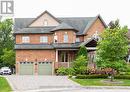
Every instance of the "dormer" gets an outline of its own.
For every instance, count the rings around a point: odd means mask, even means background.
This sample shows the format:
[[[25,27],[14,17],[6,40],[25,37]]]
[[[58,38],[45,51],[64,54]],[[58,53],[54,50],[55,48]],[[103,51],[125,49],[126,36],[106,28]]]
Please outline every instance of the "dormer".
[[[59,20],[52,15],[47,11],[44,12],[32,21],[29,25],[29,27],[41,27],[54,26],[58,26],[59,24]]]

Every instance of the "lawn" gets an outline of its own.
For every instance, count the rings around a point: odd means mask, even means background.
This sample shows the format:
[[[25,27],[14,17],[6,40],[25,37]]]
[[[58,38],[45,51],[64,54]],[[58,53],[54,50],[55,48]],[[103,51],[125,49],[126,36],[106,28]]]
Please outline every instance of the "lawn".
[[[126,79],[114,79],[117,81],[123,82],[121,83],[104,83],[103,81],[107,79],[72,79],[72,78],[70,79],[78,83],[83,86],[130,86],[130,80]]]
[[[7,81],[4,77],[0,77],[0,92],[11,92],[11,88]]]

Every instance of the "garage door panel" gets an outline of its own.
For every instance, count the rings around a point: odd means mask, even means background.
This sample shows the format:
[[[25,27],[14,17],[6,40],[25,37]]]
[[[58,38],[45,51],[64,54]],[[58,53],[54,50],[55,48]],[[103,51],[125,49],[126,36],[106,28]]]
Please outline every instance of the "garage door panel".
[[[52,63],[50,62],[39,62],[38,65],[38,74],[41,75],[52,75]]]
[[[25,63],[20,63],[20,73],[19,71],[20,75],[33,75],[34,69],[33,63],[29,62],[30,63],[27,62]]]

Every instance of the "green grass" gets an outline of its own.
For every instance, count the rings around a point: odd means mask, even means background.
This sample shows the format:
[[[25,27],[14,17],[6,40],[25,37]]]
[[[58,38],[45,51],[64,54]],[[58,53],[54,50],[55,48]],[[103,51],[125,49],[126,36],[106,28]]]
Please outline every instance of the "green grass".
[[[0,92],[11,92],[11,88],[9,84],[5,78],[4,77],[0,77]]]
[[[117,84],[111,83],[105,83],[101,81],[105,80],[107,79],[72,79],[72,78],[70,79],[78,83],[83,86],[130,86],[130,80],[126,79],[114,79],[117,81],[122,81],[122,83],[117,83],[119,84],[115,83]]]

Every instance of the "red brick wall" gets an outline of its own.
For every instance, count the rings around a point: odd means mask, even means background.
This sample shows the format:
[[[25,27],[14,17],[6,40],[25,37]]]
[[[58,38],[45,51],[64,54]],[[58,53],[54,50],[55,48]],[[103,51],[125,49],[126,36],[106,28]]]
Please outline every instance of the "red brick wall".
[[[90,38],[94,33],[95,35],[95,33],[97,30],[99,34],[104,31],[105,28],[103,24],[100,19],[97,19],[89,29],[86,33],[86,36],[84,36],[84,39]]]
[[[52,43],[53,41],[53,34],[32,34],[24,35],[20,34],[22,35],[16,35],[16,44],[21,44],[22,42],[22,36],[29,36],[30,38],[30,43],[33,44],[41,44],[40,41],[40,36],[48,36],[48,44]]]
[[[83,42],[84,40],[84,36],[80,35],[82,36],[75,36],[80,39],[80,42]]]
[[[69,38],[68,42],[69,41],[68,43],[74,43],[76,39],[76,35],[74,31],[68,30],[70,31],[66,30],[62,30],[60,31],[56,31],[55,34],[57,35],[57,39],[58,43],[64,43],[64,35],[66,31],[68,35],[68,40]]]
[[[55,50],[16,50],[16,62],[21,61],[25,61],[27,58],[27,61],[35,61],[37,58],[37,61],[45,61],[43,60],[47,59],[47,61],[55,61]]]

